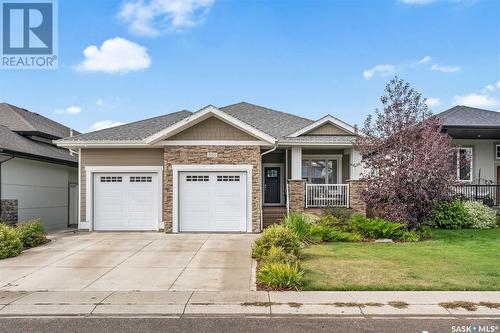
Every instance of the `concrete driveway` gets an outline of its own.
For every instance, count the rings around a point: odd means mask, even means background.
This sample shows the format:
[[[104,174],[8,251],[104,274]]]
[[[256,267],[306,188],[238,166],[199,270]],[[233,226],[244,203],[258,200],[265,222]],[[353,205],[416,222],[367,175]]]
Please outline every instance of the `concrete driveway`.
[[[158,291],[162,290],[179,291],[221,291],[225,290],[248,291],[252,289],[254,264],[250,256],[251,243],[259,236],[250,234],[182,234],[140,233],[89,233],[58,235],[49,244],[23,252],[20,256],[0,261],[0,290],[23,291]]]

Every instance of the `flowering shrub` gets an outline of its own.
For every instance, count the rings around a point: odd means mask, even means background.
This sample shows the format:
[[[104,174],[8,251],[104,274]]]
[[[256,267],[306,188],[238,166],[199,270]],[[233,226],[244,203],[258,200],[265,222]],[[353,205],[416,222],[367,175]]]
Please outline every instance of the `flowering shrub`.
[[[464,205],[465,209],[467,212],[468,221],[471,228],[480,229],[485,229],[494,228],[496,225],[496,212],[492,209],[479,202],[465,202]]]

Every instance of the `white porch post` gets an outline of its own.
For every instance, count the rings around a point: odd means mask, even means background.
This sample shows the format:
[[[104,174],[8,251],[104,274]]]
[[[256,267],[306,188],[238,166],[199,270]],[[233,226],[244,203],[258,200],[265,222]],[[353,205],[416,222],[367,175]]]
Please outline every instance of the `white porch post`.
[[[363,171],[362,160],[362,156],[359,152],[353,148],[351,148],[351,152],[350,157],[351,158],[350,163],[350,180],[359,180],[362,175]]]
[[[294,180],[301,180],[302,178],[302,148],[300,147],[295,147],[291,149],[291,179]]]

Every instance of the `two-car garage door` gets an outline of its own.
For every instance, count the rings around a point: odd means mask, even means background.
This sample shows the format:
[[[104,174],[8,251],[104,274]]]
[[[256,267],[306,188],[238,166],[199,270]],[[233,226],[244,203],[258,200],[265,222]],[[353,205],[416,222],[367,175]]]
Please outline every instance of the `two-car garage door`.
[[[177,210],[178,229],[182,232],[245,232],[247,228],[247,172],[178,172],[178,201]],[[94,173],[94,230],[158,230],[161,195],[158,186],[158,173]]]

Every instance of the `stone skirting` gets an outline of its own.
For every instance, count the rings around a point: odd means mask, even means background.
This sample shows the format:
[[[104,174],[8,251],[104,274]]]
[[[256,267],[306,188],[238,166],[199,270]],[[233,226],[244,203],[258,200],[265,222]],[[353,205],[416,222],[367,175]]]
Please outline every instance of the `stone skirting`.
[[[349,205],[352,210],[359,213],[366,215],[367,211],[367,206],[364,200],[363,196],[363,192],[366,187],[365,181],[359,180],[349,180]]]
[[[166,146],[164,149],[164,185],[163,208],[164,228],[166,232],[172,232],[173,226],[173,176],[172,165],[215,165],[220,164],[243,165],[253,165],[252,178],[252,232],[261,232],[261,206],[260,202],[261,190],[261,161],[260,148],[257,146]]]
[[[288,193],[289,207],[289,211],[294,212],[294,211],[303,212],[305,208],[305,180],[288,180]]]
[[[1,211],[0,222],[5,224],[14,225],[18,223],[18,200],[16,199],[8,199],[6,200],[1,200]]]

